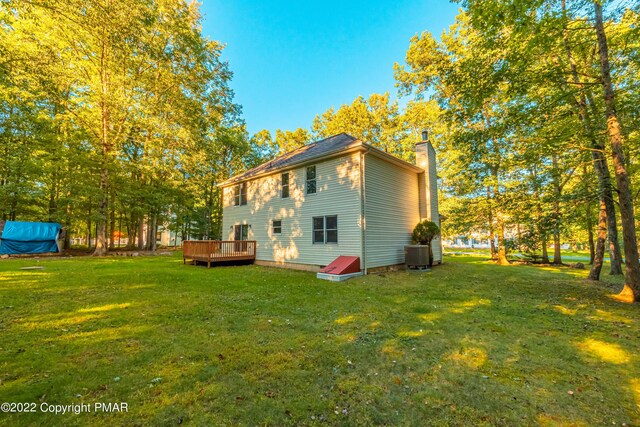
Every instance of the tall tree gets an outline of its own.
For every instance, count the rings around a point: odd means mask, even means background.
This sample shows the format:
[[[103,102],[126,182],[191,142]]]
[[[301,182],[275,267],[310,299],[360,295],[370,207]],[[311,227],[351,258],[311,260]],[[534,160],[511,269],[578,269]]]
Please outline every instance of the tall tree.
[[[306,129],[299,128],[293,131],[284,130],[286,131],[279,130],[281,129],[276,130],[275,139],[274,143],[277,148],[277,154],[280,155],[292,151],[305,145],[311,142],[311,135]]]
[[[607,79],[603,77],[602,49],[607,39],[602,25],[598,32],[598,19],[590,20],[588,15],[590,3],[596,13],[599,7],[602,22],[602,4],[596,3],[572,2],[570,6],[566,1],[520,1],[517,8],[512,7],[512,2],[499,0],[484,2],[470,0],[464,2],[474,27],[481,31],[489,45],[494,45],[504,39],[508,39],[506,56],[512,70],[508,76],[515,90],[541,88],[552,83],[559,95],[553,103],[558,106],[569,105],[580,119],[583,138],[577,145],[591,151],[598,181],[594,184],[606,210],[600,214],[606,218],[613,274],[620,272],[620,251],[617,242],[615,210],[607,168],[607,156],[598,135],[602,119],[601,108],[606,111],[607,97],[598,98],[592,90],[596,84],[603,84]],[[624,28],[629,26],[621,21],[612,23],[613,32],[629,34]],[[616,57],[620,65],[625,64],[625,53]],[[618,6],[610,4],[609,9],[619,16]],[[594,46],[599,52],[599,62],[593,54]],[[623,15],[630,16],[635,13],[627,10]],[[607,128],[611,128],[611,119],[607,118]],[[629,271],[634,276],[635,262]],[[625,208],[621,198],[621,211]],[[619,154],[624,155],[624,150],[618,150]],[[620,76],[626,74],[623,67]],[[613,154],[614,165],[618,162]],[[623,138],[625,132],[618,132]]]
[[[224,136],[227,129],[240,129],[237,133],[247,147],[245,133],[227,81],[232,77],[227,64],[220,59],[222,44],[203,37],[198,3],[175,0],[145,2],[102,0],[59,2],[48,0],[32,3],[8,0],[0,5],[0,50],[4,55],[0,63],[0,132],[0,149],[6,149],[17,162],[0,164],[0,190],[10,197],[0,197],[0,206],[9,218],[62,221],[69,232],[86,233],[88,244],[96,242],[95,254],[103,254],[124,226],[128,231],[129,245],[137,236],[141,247],[155,248],[155,229],[172,222],[186,224],[198,217],[199,201],[193,194],[216,183],[210,180],[205,187],[190,162],[200,154],[220,152],[227,140]],[[220,203],[215,190],[207,192],[208,208],[212,213]],[[223,163],[216,159],[209,162],[221,177]],[[212,222],[208,230],[213,230],[220,219],[211,213]],[[21,146],[32,148],[31,156],[22,156]],[[20,193],[12,189],[17,179],[21,181]],[[17,132],[20,121],[26,132]]]
[[[415,94],[418,101],[431,91],[445,113],[443,117],[451,122],[450,141],[444,152],[451,152],[464,167],[459,175],[450,179],[450,183],[458,183],[455,193],[463,197],[475,197],[486,196],[488,213],[485,227],[493,237],[494,231],[498,241],[496,257],[499,264],[507,264],[506,231],[509,222],[507,189],[511,180],[511,148],[514,142],[515,130],[505,118],[509,116],[512,101],[505,85],[498,80],[502,55],[499,48],[485,49],[480,34],[471,27],[468,17],[462,12],[450,30],[442,35],[442,41],[438,42],[427,32],[413,38],[406,59],[406,66],[396,65],[396,78],[403,94]]]
[[[614,170],[619,197],[626,266],[625,283],[621,296],[633,301],[640,301],[640,267],[636,234],[633,201],[631,187],[625,162],[624,145],[624,139],[621,122],[616,110],[615,93],[611,77],[608,44],[603,19],[602,4],[597,0],[593,4],[595,19],[595,31],[597,35],[602,85],[607,121],[607,127],[610,145],[613,156]]]
[[[419,132],[408,132],[397,101],[391,101],[388,93],[383,94],[373,94],[366,98],[359,96],[350,104],[343,104],[337,109],[331,108],[315,117],[312,126],[313,133],[318,138],[324,138],[344,132],[373,145],[385,151],[407,160],[412,159],[414,154],[414,145]]]

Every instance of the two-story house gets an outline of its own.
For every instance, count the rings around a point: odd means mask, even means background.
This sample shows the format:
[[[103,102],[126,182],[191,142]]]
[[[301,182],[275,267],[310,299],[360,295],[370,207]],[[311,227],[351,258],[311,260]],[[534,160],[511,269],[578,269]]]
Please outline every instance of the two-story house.
[[[340,255],[359,256],[361,269],[366,273],[368,269],[404,264],[404,245],[411,243],[411,232],[420,219],[429,219],[439,224],[435,151],[427,140],[425,131],[422,142],[416,144],[416,165],[400,159],[344,133],[309,144],[229,179],[219,185],[223,191],[223,240],[256,240],[256,264],[304,269],[315,271],[329,264]],[[434,262],[438,263],[443,260],[440,238],[433,243]]]

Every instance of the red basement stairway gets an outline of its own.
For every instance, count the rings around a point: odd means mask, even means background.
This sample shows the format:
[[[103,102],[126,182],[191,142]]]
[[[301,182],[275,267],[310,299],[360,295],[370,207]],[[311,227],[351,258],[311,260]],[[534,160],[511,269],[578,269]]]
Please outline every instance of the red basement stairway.
[[[317,278],[332,281],[343,281],[350,278],[363,275],[363,274],[360,268],[360,258],[356,256],[340,256],[327,266],[321,269],[317,274]]]

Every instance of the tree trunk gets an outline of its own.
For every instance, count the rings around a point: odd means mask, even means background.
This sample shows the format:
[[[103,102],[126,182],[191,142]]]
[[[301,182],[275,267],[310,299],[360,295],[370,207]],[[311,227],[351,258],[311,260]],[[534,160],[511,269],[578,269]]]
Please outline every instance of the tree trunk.
[[[604,169],[606,166],[606,160],[602,151],[594,150],[591,151],[595,170],[598,178],[600,211],[598,220],[597,231],[597,240],[595,252],[591,270],[589,275],[589,279],[594,280],[599,280],[604,258],[604,250],[609,226],[611,222],[609,218],[609,213],[613,204],[613,199],[608,204],[606,194],[606,179]],[[612,258],[612,262],[615,262],[615,255],[611,254]],[[614,230],[615,228],[615,216],[614,218]],[[608,168],[606,174],[608,176]]]
[[[557,155],[552,155],[553,175],[553,191],[554,195],[553,206],[553,218],[554,222],[553,227],[554,255],[554,259],[553,264],[558,265],[562,264],[561,252],[560,229],[561,214],[560,205],[560,199],[562,194],[562,190],[560,182],[558,160]]]
[[[122,223],[123,215],[121,211],[119,216],[118,235],[118,248],[122,247],[121,246],[122,227]]]
[[[144,216],[141,215],[138,226],[138,243],[137,247],[139,251],[144,249]]]
[[[540,201],[539,189],[539,185],[537,181],[537,173],[533,170],[534,178],[534,183],[535,187],[534,196],[536,201],[537,221],[536,227],[540,237],[541,248],[542,254],[541,263],[545,264],[549,264],[547,233],[546,226],[543,226],[543,210]]]
[[[63,250],[67,250],[71,249],[71,205],[67,203],[65,210],[65,230],[66,230]],[[69,193],[67,193],[67,200],[69,200]]]
[[[622,274],[621,262],[622,258],[618,238],[615,208],[609,168],[604,152],[604,145],[600,142],[587,109],[587,101],[591,108],[594,121],[600,114],[589,90],[580,79],[576,63],[569,42],[566,12],[566,1],[562,0],[562,5],[565,22],[563,33],[563,40],[570,66],[574,84],[580,90],[579,96],[575,101],[579,116],[592,149],[591,153],[595,172],[597,177],[600,200],[604,200],[606,208],[607,226],[607,232],[609,240],[609,249],[611,264],[610,274]]]
[[[496,215],[497,219],[497,225],[498,247],[497,260],[498,264],[503,265],[509,265],[506,254],[505,237],[505,226],[500,214]]]
[[[599,280],[601,271],[603,265],[604,259],[605,244],[607,231],[606,226],[607,219],[606,208],[603,198],[600,201],[600,210],[597,228],[597,240],[595,252],[588,279],[593,280]]]
[[[588,242],[590,257],[590,265],[594,265],[595,253],[595,244],[594,239],[593,226],[591,216],[591,209],[588,203],[586,206],[586,220],[587,226],[586,226],[588,234]]]
[[[100,192],[98,206],[98,214],[96,236],[96,245],[93,255],[98,256],[106,255],[107,251],[107,229],[108,207],[109,175],[109,170],[112,142],[110,138],[111,125],[110,92],[110,77],[108,69],[109,61],[108,36],[104,28],[102,28],[101,50],[100,55],[99,70],[101,87],[100,88],[100,98],[99,103],[101,124],[100,129],[101,162],[100,169],[100,181],[99,188]]]
[[[490,231],[489,237],[490,243],[490,249],[492,261],[497,259],[497,251],[495,241],[495,234],[492,227]]]
[[[90,200],[87,223],[87,248],[90,249],[92,245],[91,244],[92,227],[91,214],[92,213],[91,200]]]
[[[107,231],[106,227],[107,223],[108,203],[107,193],[108,189],[108,171],[106,167],[103,167],[101,171],[100,184],[101,198],[98,204],[98,218],[96,226],[96,245],[93,254],[95,256],[99,256],[106,255],[107,251]]]
[[[115,236],[116,222],[115,211],[114,194],[112,191],[111,198],[110,223],[109,238],[109,249],[112,250],[115,248]]]
[[[562,263],[561,252],[561,248],[560,235],[558,230],[554,230],[553,236],[554,244],[554,259],[553,264],[556,265],[561,265]]]
[[[620,245],[619,247],[616,219],[616,214],[610,175],[606,159],[604,153],[604,147],[594,139],[592,146],[593,146],[592,155],[594,167],[597,173],[600,197],[605,204],[607,223],[607,233],[609,240],[609,251],[611,263],[611,269],[610,274],[614,275],[618,274],[622,274]]]
[[[505,243],[505,226],[502,214],[498,209],[492,213],[496,220],[497,228],[498,246],[497,261],[499,265],[509,265],[506,254],[507,254]],[[498,167],[494,167],[491,172],[494,179],[493,190],[493,195],[497,205],[499,208],[500,195],[498,171]]]
[[[597,138],[595,134],[592,134],[592,157],[594,161],[594,167],[597,161],[598,169],[599,191],[604,199],[607,212],[607,233],[609,240],[609,249],[611,269],[610,274],[613,275],[623,274],[622,267],[622,257],[619,243],[617,225],[615,202],[613,195],[613,189],[609,167],[606,157],[604,144]],[[599,113],[590,93],[586,90],[586,97],[591,107],[593,116],[597,117]]]
[[[611,227],[616,229],[615,235],[609,238],[609,250],[611,265],[610,275],[619,275],[623,274],[622,267],[622,257],[618,239],[617,238],[617,230],[615,216],[614,214],[612,221],[608,221],[608,228]],[[612,232],[609,232],[610,237],[611,236]],[[613,203],[611,206],[613,207]]]
[[[207,185],[205,188],[205,208],[203,211],[204,216],[203,221],[205,224],[205,232],[204,239],[206,240],[210,239],[211,229],[211,206],[212,202],[211,198],[212,194],[209,186]]]
[[[135,215],[132,211],[127,221],[127,227],[128,235],[126,249],[130,250],[134,249],[137,237],[137,230],[138,232],[137,224],[135,219]]]
[[[48,217],[48,221],[53,222],[57,220],[56,216],[57,212],[57,188],[56,180],[57,182],[57,176],[52,177],[52,187],[50,190],[49,196]]]
[[[152,221],[150,229],[151,229],[149,250],[154,251],[158,250],[157,249],[157,231],[158,227],[157,220],[157,215],[153,213],[152,217]]]
[[[127,225],[128,235],[126,249],[131,250],[135,248],[136,247],[137,233],[137,226],[134,225],[136,224],[130,224],[132,225]]]
[[[608,49],[602,14],[602,6],[598,1],[594,1],[595,18],[595,29],[597,36],[600,61],[600,67],[607,123],[608,134],[612,151],[614,169],[619,196],[620,209],[626,265],[625,283],[624,288],[620,295],[621,299],[629,301],[640,301],[640,269],[635,226],[633,202],[630,182],[627,172],[625,162],[623,138],[620,121],[615,107],[615,93],[611,79]]]
[[[152,218],[150,214],[148,217],[147,223],[147,227],[145,231],[145,235],[144,250],[146,251],[150,250],[151,241],[152,225]]]
[[[595,246],[591,213],[591,198],[587,196],[585,203],[585,216],[586,228],[588,235],[588,245],[590,257],[589,265],[593,265],[595,256]],[[588,195],[590,189],[589,176],[588,172],[587,161],[583,162],[583,186],[585,194]]]
[[[592,229],[590,228],[588,232],[588,242],[590,258],[590,262],[591,266],[594,262],[595,256],[595,249],[594,234]]]
[[[147,237],[145,245],[145,250],[152,251],[156,251],[156,238],[157,218],[157,214],[150,214],[149,219],[147,223]]]
[[[100,190],[100,198],[98,204],[98,215],[96,233],[96,246],[93,255],[100,256],[107,254],[107,228],[108,202],[108,198],[107,194],[109,185],[108,169],[106,157],[107,153],[103,151],[103,163],[100,172],[100,182],[99,186]]]
[[[497,251],[495,243],[495,237],[494,226],[493,221],[494,221],[492,209],[491,204],[491,195],[490,188],[488,185],[486,189],[487,194],[488,212],[488,216],[489,236],[490,244],[491,260],[497,260]]]

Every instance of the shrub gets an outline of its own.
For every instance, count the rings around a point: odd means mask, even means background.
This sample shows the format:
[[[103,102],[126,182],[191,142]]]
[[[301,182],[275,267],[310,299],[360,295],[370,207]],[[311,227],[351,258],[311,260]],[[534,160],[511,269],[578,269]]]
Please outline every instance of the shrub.
[[[416,225],[413,231],[412,235],[412,239],[414,244],[426,245],[430,245],[432,240],[440,233],[440,228],[434,222],[427,220],[423,220]]]

